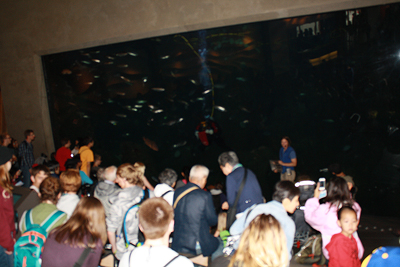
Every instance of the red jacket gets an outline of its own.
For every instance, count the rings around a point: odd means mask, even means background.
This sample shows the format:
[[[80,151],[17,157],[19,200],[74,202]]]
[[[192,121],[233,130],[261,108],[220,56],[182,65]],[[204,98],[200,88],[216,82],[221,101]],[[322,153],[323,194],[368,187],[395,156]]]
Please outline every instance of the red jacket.
[[[360,259],[358,257],[358,250],[357,243],[353,236],[349,238],[339,232],[338,234],[333,235],[330,242],[326,247],[329,253],[330,258],[329,259],[329,267],[360,267],[361,265]]]
[[[14,220],[13,196],[13,195],[4,190],[0,185],[0,245],[8,251],[14,251],[14,239],[16,235]]]
[[[66,171],[65,162],[69,159],[71,158],[71,150],[65,147],[60,147],[57,151],[55,157],[60,166],[60,171]]]

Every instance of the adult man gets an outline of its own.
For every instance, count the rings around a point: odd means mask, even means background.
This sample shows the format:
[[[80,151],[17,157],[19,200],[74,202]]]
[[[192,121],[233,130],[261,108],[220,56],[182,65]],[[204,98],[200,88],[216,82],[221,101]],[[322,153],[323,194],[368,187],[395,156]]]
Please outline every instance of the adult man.
[[[90,149],[92,148],[94,144],[94,140],[90,137],[87,137],[83,140],[82,145],[79,150],[80,158],[82,162],[82,164],[80,170],[84,172],[89,178],[90,176],[90,170],[91,166],[90,163],[94,161],[94,155],[92,150]]]
[[[106,218],[107,216],[108,218],[111,205],[109,201],[109,198],[114,194],[119,191],[119,187],[115,184],[116,179],[117,167],[115,166],[111,166],[107,168],[106,168],[103,173],[104,179],[102,177],[98,177],[99,181],[99,182],[95,189],[94,193],[94,197],[95,197],[101,201],[105,210]]]
[[[229,151],[221,154],[218,159],[219,164],[222,171],[227,177],[226,180],[226,184],[227,202],[222,203],[222,209],[226,210],[233,206],[240,186],[245,174],[245,169],[242,164],[239,163],[239,160],[235,152]],[[256,176],[251,170],[247,169],[247,178],[243,189],[241,194],[237,205],[237,209],[236,213],[242,212],[249,207],[255,204],[258,204],[263,202],[262,192]]]
[[[193,267],[193,263],[183,256],[179,256],[179,254],[168,247],[170,234],[174,231],[174,215],[173,208],[166,201],[161,198],[153,198],[144,201],[139,210],[139,226],[145,237],[145,241],[143,245],[130,252],[126,252],[122,258],[119,265],[120,267],[137,266],[147,267],[154,266],[185,267]]]
[[[159,177],[158,177],[161,183],[156,186],[154,190],[154,193],[156,197],[161,197],[165,199],[171,206],[173,205],[174,191],[173,187],[175,186],[177,179],[177,174],[173,169],[167,168],[162,172],[160,173]]]
[[[218,219],[214,209],[211,193],[201,190],[206,186],[209,170],[205,166],[199,165],[194,165],[191,169],[189,176],[189,183],[175,191],[174,197],[175,219],[175,227],[180,230],[174,233],[174,237],[171,248],[180,253],[191,255],[200,255],[209,256],[217,251],[220,245],[219,239],[210,234],[210,227],[216,225]]]
[[[288,180],[293,182],[295,179],[296,174],[294,169],[297,165],[297,157],[295,151],[291,146],[291,142],[289,137],[286,136],[282,138],[281,142],[281,146],[282,146],[280,150],[279,155],[280,160],[277,162],[282,166],[281,179],[282,180]]]
[[[288,215],[288,213],[292,214],[299,205],[300,190],[290,181],[280,181],[275,186],[275,190],[272,197],[272,201],[251,207],[244,212],[243,215],[234,222],[230,229],[230,235],[241,235],[246,227],[247,227],[252,220],[260,214],[270,214],[278,220],[286,235],[286,244],[288,249],[289,259],[291,259],[291,250],[292,250],[295,233],[295,225],[293,220]],[[234,247],[237,249],[239,242],[237,242]]]
[[[32,142],[35,138],[35,135],[33,131],[29,129],[24,132],[25,140],[20,143],[19,148],[19,154],[21,161],[21,169],[23,176],[23,186],[25,187],[29,187],[30,185],[30,170],[35,161],[33,153],[33,147]]]

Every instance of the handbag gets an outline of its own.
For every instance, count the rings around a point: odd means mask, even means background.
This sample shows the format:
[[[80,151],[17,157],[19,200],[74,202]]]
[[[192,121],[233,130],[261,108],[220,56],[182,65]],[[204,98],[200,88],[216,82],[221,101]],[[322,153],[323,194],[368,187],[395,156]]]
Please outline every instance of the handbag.
[[[233,224],[236,219],[237,207],[238,202],[242,192],[247,179],[247,170],[245,167],[244,176],[240,186],[233,206],[229,208],[227,215],[227,218],[226,229],[230,229],[231,225]]]

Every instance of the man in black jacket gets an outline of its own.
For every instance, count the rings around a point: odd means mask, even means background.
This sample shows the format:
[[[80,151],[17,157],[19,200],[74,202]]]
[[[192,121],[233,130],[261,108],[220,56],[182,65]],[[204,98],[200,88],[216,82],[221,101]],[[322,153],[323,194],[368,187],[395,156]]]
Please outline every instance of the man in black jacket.
[[[210,227],[215,226],[218,220],[213,204],[211,193],[202,190],[206,185],[209,172],[207,167],[200,165],[196,165],[191,168],[189,179],[190,183],[176,190],[174,196],[175,224],[175,230],[171,249],[184,254],[210,256],[219,249],[220,244],[219,240],[210,234]],[[218,256],[214,254],[213,256]]]

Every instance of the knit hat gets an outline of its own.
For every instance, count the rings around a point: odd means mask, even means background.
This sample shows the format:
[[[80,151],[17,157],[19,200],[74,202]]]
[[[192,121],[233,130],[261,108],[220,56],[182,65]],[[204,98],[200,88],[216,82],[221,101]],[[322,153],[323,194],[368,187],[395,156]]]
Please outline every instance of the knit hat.
[[[6,163],[12,158],[13,154],[9,148],[2,146],[0,146],[0,165],[2,165]]]
[[[353,184],[354,187],[355,185],[355,184],[353,180],[353,177],[348,175],[347,175],[343,177],[342,177],[348,184],[349,182]]]

